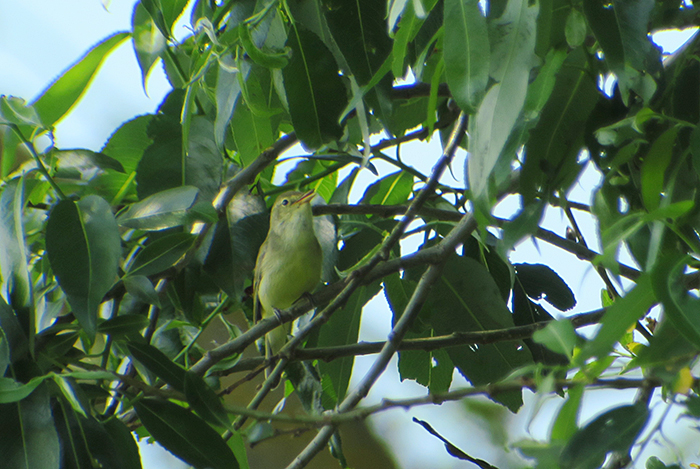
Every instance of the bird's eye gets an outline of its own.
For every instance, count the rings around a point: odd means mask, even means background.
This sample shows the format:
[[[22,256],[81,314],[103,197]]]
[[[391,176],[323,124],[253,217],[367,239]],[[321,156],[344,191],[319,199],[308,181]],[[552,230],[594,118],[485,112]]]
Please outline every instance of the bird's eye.
[[[288,199],[283,199],[281,203],[281,205],[285,206],[288,205],[289,202]]]

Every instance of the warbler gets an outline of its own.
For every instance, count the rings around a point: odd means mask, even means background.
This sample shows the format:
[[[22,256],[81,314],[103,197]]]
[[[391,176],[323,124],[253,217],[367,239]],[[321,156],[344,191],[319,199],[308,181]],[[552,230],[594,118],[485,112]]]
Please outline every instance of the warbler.
[[[314,190],[306,192],[287,192],[278,197],[271,210],[269,232],[258,253],[254,274],[254,317],[267,318],[276,315],[276,311],[287,309],[305,294],[309,293],[320,283],[323,261],[323,253],[314,230],[314,222],[310,203],[315,194]],[[286,342],[290,327],[290,322],[269,332],[265,338],[266,359],[277,353]]]

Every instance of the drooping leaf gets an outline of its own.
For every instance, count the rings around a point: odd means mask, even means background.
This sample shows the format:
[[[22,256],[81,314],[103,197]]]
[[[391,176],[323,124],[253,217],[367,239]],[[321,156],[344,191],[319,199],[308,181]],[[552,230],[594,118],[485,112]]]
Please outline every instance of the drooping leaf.
[[[356,343],[358,339],[360,322],[365,304],[379,292],[381,288],[379,282],[365,286],[359,287],[346,303],[343,309],[333,314],[332,319],[319,331],[318,346],[323,347]],[[319,366],[322,374],[329,374],[338,399],[342,400],[347,390],[354,362],[354,356],[340,358],[329,362],[320,362]]]
[[[199,192],[197,188],[192,186],[182,186],[156,193],[132,205],[125,211],[119,214],[118,221],[120,225],[141,230],[161,230],[184,224],[188,221],[187,212],[193,205]]]
[[[678,128],[674,126],[665,132],[655,140],[644,159],[641,170],[641,183],[642,197],[644,204],[648,211],[656,210],[659,206],[661,195],[664,189],[666,170],[668,168],[673,152],[674,143],[678,132]]]
[[[32,104],[45,126],[50,127],[54,125],[71,110],[86,90],[98,69],[106,57],[119,45],[131,35],[126,32],[119,32],[105,39],[93,47],[79,60],[50,85]]]
[[[561,311],[566,311],[572,308],[577,304],[573,293],[569,287],[560,276],[549,267],[543,264],[529,264],[523,263],[515,265],[518,281],[528,296],[536,300],[543,299]]]
[[[612,306],[607,309],[605,314],[601,320],[601,327],[593,340],[588,343],[577,358],[580,362],[591,356],[602,357],[610,351],[615,343],[620,340],[625,332],[639,319],[644,316],[656,301],[655,292],[651,286],[657,282],[653,282],[650,275],[642,275],[637,281],[636,286],[622,297],[616,300]]]
[[[189,250],[195,240],[195,236],[188,233],[174,233],[158,239],[148,244],[137,254],[128,270],[128,276],[137,275],[148,276],[159,273],[174,266],[177,261]]]
[[[110,319],[99,324],[96,330],[101,333],[113,336],[123,336],[141,331],[149,324],[148,317],[143,315],[127,314]]]
[[[61,451],[52,413],[49,392],[44,386],[19,403],[0,404],[0,419],[3,423],[0,427],[0,454],[2,454],[3,466],[10,468],[30,468],[39,467],[47,469],[58,469],[60,465]]]
[[[492,46],[490,75],[496,82],[487,92],[476,113],[469,121],[469,139],[468,146],[469,156],[465,170],[467,179],[474,198],[480,198],[488,186],[489,178],[516,123],[525,102],[530,71],[535,64],[536,21],[539,8],[537,4],[531,4],[526,0],[510,0],[504,13],[494,24],[498,31],[498,39]]]
[[[185,374],[185,370],[168,358],[165,354],[155,347],[149,344],[134,342],[127,342],[126,345],[130,354],[150,371],[174,388],[182,392],[184,391]]]
[[[229,426],[229,421],[227,415],[220,398],[206,383],[200,376],[189,371],[185,373],[184,389],[185,395],[190,406],[198,415],[212,425]]]
[[[445,335],[460,331],[477,331],[513,327],[512,318],[496,284],[485,268],[474,259],[453,256],[448,261],[440,278],[432,288],[425,306],[432,314],[431,323],[437,335]],[[481,345],[473,347],[465,346],[450,348],[447,351],[452,361],[466,378],[476,386],[496,381],[519,367],[531,362],[532,358],[528,350],[516,342],[501,342],[494,344]],[[520,393],[499,394],[496,399],[515,412],[522,404]]]
[[[50,212],[46,230],[46,245],[48,257],[59,284],[65,293],[76,317],[89,335],[94,336],[98,309],[104,296],[114,283],[121,254],[121,241],[117,224],[109,204],[103,199],[97,196],[88,196],[77,202],[70,200],[62,200]]]
[[[490,47],[485,17],[481,14],[478,1],[474,0],[445,0],[445,10],[444,55],[446,79],[453,97],[459,106],[467,113],[471,113],[476,110],[485,91],[489,76],[490,58]]]
[[[24,309],[26,314],[32,303],[32,284],[28,267],[28,252],[24,234],[23,222],[24,202],[24,178],[10,180],[3,188],[0,197],[0,247],[0,277],[1,281],[0,292],[18,312]]]
[[[589,423],[574,435],[563,450],[560,457],[560,463],[563,469],[595,469],[601,466],[607,454],[613,451],[627,453],[639,434],[644,428],[649,417],[649,410],[644,404],[637,404],[617,407],[602,414]]]
[[[292,49],[292,57],[288,65],[283,69],[284,85],[290,113],[297,135],[308,148],[318,148],[323,144],[341,137],[342,129],[338,120],[347,103],[347,92],[337,72],[337,66],[331,53],[317,36],[300,25],[295,25],[290,31],[287,45]]]
[[[153,437],[166,449],[188,463],[196,467],[209,467],[215,469],[239,469],[239,464],[231,450],[217,432],[199,418],[186,409],[166,401],[147,398],[134,403],[134,407],[141,421]]]
[[[148,76],[154,64],[167,47],[166,38],[159,29],[146,9],[143,3],[139,2],[135,6],[132,18],[132,39],[134,48],[142,75],[142,83],[145,91]]]

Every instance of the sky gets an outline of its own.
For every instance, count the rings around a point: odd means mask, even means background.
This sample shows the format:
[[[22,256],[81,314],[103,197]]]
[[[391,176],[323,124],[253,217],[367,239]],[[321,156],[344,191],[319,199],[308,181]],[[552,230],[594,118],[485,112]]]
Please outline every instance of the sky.
[[[53,79],[80,57],[93,45],[114,32],[128,30],[134,2],[130,0],[112,0],[106,8],[100,0],[46,0],[22,1],[0,0],[0,94],[18,96],[30,101],[39,95]],[[144,91],[139,70],[130,42],[125,42],[108,58],[78,105],[56,128],[56,146],[63,148],[79,147],[99,150],[111,134],[123,122],[143,113],[154,112],[170,88],[159,65],[155,67]],[[401,467],[448,469],[465,467],[465,463],[448,456],[442,444],[410,420],[414,416],[435,424],[436,429],[458,446],[469,453],[497,464],[503,450],[490,446],[484,423],[475,418],[465,421],[465,406],[460,403],[446,403],[441,406],[426,406],[406,412],[398,410],[383,413],[369,419],[373,427],[381,435],[391,435],[390,445]],[[600,307],[601,280],[587,264],[543,242],[535,244],[528,240],[517,247],[510,258],[512,262],[537,262],[542,259],[564,278],[575,292],[582,292],[572,313],[589,311]],[[511,418],[512,439],[531,437],[545,439],[552,413],[563,401],[558,398],[543,399],[526,392],[527,408]],[[425,395],[426,389],[410,381],[399,382],[394,359],[366,400],[366,404],[378,403],[382,397],[400,398]],[[386,339],[392,318],[381,293],[366,306],[359,340],[376,341]],[[435,159],[424,156],[440,154],[440,143],[435,139],[427,144],[407,144],[402,147],[402,160],[427,173]],[[591,191],[599,182],[599,175],[590,166],[570,194],[570,200],[588,203]],[[177,468],[177,460],[168,455],[164,456],[149,445],[141,445],[145,469]],[[584,399],[583,415],[590,417],[611,406],[611,400],[589,392]],[[561,210],[547,210],[543,226],[564,236],[566,223]],[[591,218],[577,213],[584,234],[592,248],[596,250],[596,228]],[[453,164],[454,172],[444,175],[444,183],[460,185],[465,155],[461,153]],[[362,377],[373,361],[373,356],[357,357],[351,386]],[[517,206],[517,201],[510,200],[498,209],[501,216],[508,216]],[[176,27],[176,37],[184,37],[190,32],[182,22]],[[613,399],[631,401],[634,393],[617,392]],[[466,385],[464,380],[456,372],[453,385]],[[278,168],[278,176],[295,163],[291,162]],[[417,244],[414,239],[403,243],[406,250]],[[649,446],[652,455],[659,452],[652,442]],[[695,457],[699,448],[692,448],[687,453]],[[380,171],[387,172],[391,168],[378,164]],[[360,186],[353,195],[357,199],[363,190]],[[676,43],[680,37],[676,32],[670,40]]]

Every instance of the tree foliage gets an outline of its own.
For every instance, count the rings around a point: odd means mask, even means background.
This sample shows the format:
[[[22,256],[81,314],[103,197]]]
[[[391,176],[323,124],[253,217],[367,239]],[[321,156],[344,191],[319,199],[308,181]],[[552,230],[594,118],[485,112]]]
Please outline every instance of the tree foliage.
[[[180,42],[173,39],[173,26],[187,8],[187,0],[141,0],[134,7],[132,30],[114,34],[93,47],[32,102],[4,95],[0,100],[1,161],[0,166],[0,450],[5,468],[141,467],[131,430],[152,438],[193,467],[247,468],[245,444],[277,436],[271,429],[280,421],[313,428],[317,435],[288,467],[301,468],[328,445],[341,465],[347,465],[337,428],[381,410],[485,395],[517,413],[526,389],[564,399],[546,442],[519,441],[516,448],[535,467],[587,468],[627,466],[650,418],[649,401],[654,392],[685,407],[688,417],[698,419],[698,387],[692,371],[700,345],[700,302],[697,298],[700,212],[695,205],[700,185],[700,42],[696,38],[664,61],[649,32],[697,24],[697,13],[688,2],[519,0],[366,0],[196,1],[191,9],[192,33]],[[267,231],[267,209],[278,194],[291,189],[314,189],[324,202],[314,207],[327,251],[326,285],[279,316],[284,322],[300,318],[295,336],[276,358],[274,370],[248,405],[223,403],[223,377],[249,380],[268,365],[260,355],[242,359],[242,353],[277,325],[277,317],[255,322],[249,291],[256,253]],[[53,127],[71,111],[110,52],[127,41],[133,46],[144,81],[161,60],[172,89],[157,111],[122,123],[99,152],[53,146]],[[590,263],[606,283],[600,311],[566,317],[578,295],[547,264],[511,264],[509,251],[529,236],[539,238]],[[396,352],[400,376],[425,386],[429,397],[363,407],[363,400]],[[381,291],[393,313],[393,333],[381,344],[357,343],[363,306]],[[639,395],[581,425],[576,421],[583,393],[599,387],[640,389]],[[425,154],[434,170],[426,175],[399,158],[403,143],[440,138],[443,154]],[[286,395],[296,394],[307,412],[304,416],[257,410],[282,375]],[[588,206],[570,202],[566,195],[587,164],[603,174]],[[587,211],[597,220],[602,251],[590,250],[576,224],[577,211]],[[572,227],[565,239],[539,226],[546,207],[559,207]],[[460,147],[469,153],[463,170],[467,187],[446,184],[441,177]],[[347,389],[355,355],[377,353],[372,369],[354,389]],[[521,207],[511,219],[496,219],[492,208],[507,195],[518,195]],[[229,340],[213,349],[198,339],[208,327],[226,327]],[[296,148],[294,170],[275,178],[274,167],[289,148]],[[483,467],[494,467],[461,451],[421,422],[453,455]],[[409,236],[420,237],[420,248],[406,252],[398,242]],[[465,388],[450,387],[455,369],[473,385]],[[663,308],[660,321],[641,322],[656,304]],[[374,162],[392,165],[396,171],[378,176]],[[623,245],[632,254],[633,267],[619,262]],[[575,329],[599,323],[598,331],[585,337]],[[367,188],[358,187],[360,171],[374,176]],[[351,190],[363,192],[358,204],[348,204]],[[653,457],[646,467],[667,467]]]

